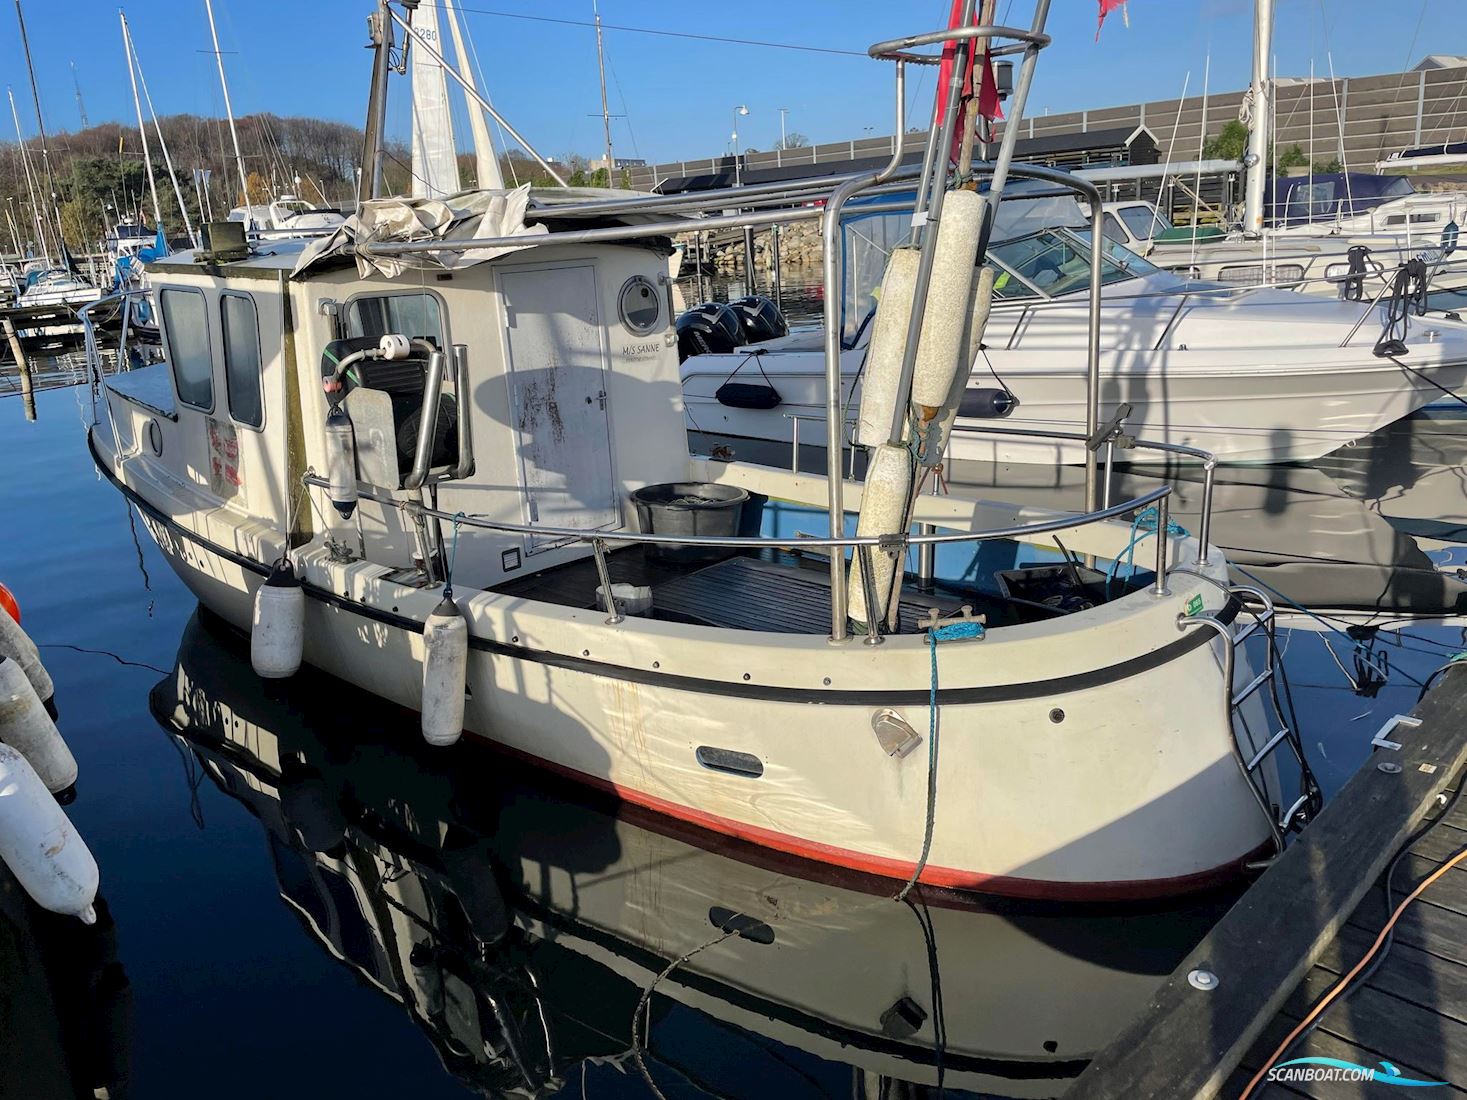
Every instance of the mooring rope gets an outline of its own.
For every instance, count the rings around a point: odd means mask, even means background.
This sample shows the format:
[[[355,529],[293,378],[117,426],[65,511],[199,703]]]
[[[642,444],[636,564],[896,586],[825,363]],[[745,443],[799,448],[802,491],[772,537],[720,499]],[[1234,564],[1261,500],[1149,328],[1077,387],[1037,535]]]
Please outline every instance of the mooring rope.
[[[983,624],[974,619],[966,619],[932,627],[926,633],[931,655],[931,670],[929,700],[929,732],[928,775],[923,843],[919,858],[909,879],[895,896],[895,900],[904,901],[927,865],[934,831],[938,773],[939,719],[938,697],[939,677],[937,647],[939,642],[969,640],[983,637],[986,631]]]

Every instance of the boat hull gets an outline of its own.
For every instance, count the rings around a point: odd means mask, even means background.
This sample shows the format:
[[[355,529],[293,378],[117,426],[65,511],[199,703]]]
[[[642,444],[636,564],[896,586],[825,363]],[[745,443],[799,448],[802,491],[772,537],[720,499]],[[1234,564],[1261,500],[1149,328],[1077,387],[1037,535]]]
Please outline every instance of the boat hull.
[[[820,637],[739,632],[739,645],[696,638],[687,627],[638,619],[633,632],[606,625],[602,614],[567,609],[578,649],[545,646],[553,626],[524,601],[483,593],[461,602],[471,628],[465,732],[565,776],[691,824],[798,856],[902,881],[916,871],[928,808],[930,654],[920,637],[891,637],[884,646],[832,645]],[[1181,595],[1145,605],[1149,619],[1097,634],[1080,651],[1051,653],[1013,626],[982,640],[947,644],[938,649],[939,759],[932,845],[919,881],[932,886],[1059,901],[1143,899],[1181,894],[1234,878],[1268,839],[1267,827],[1237,768],[1222,692],[1219,645],[1208,631],[1178,632]],[[380,585],[380,569],[308,552],[297,556],[307,595],[306,662],[411,709],[420,705],[423,622],[439,592]],[[95,431],[93,454],[138,508],[169,564],[207,608],[244,630],[270,554],[242,553],[198,532],[163,485],[151,487],[130,468],[114,470]],[[893,707],[924,740],[900,760],[883,753],[870,723],[883,707]],[[702,765],[698,749],[711,747],[759,762],[758,777]]]

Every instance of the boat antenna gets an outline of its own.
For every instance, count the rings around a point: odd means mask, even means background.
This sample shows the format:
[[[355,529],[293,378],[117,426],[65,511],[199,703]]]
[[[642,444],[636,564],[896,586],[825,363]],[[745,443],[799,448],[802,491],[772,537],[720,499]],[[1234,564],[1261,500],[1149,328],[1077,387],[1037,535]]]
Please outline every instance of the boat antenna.
[[[610,119],[607,96],[605,61],[603,40],[602,23],[597,2],[593,0],[593,10],[595,21],[596,39],[600,85],[600,91],[604,137],[605,159],[607,170],[608,187],[615,187],[614,165]]]
[[[248,181],[240,146],[239,139],[220,48],[212,5],[212,0],[205,0],[206,9],[227,119],[232,142],[235,161],[241,187],[242,204],[245,208],[247,224],[252,224],[253,220],[249,213],[249,202]]]
[[[81,91],[75,62],[71,60],[70,65],[72,74],[76,101],[81,127],[85,130],[90,126]]]
[[[138,90],[137,74],[134,60],[135,56],[128,24],[124,12],[119,9],[119,17],[127,59],[138,127],[142,144],[145,168],[152,201],[156,229],[161,232],[163,228],[161,208],[157,192],[149,142],[143,116]]]
[[[27,32],[20,0],[15,0],[19,29],[36,111],[43,163],[52,211],[55,217],[58,246],[64,251],[64,240],[62,235],[57,193],[50,161],[48,145],[38,88],[29,45]]]

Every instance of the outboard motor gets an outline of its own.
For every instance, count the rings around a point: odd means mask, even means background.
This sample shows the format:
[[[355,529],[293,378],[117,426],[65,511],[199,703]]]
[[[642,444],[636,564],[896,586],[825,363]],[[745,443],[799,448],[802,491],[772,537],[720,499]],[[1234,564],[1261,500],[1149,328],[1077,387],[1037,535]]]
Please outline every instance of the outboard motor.
[[[743,329],[745,343],[754,344],[788,335],[789,329],[787,321],[771,299],[762,295],[751,295],[732,301],[730,305],[737,314]]]
[[[691,308],[679,315],[675,321],[680,362],[694,355],[715,353],[720,354],[730,353],[747,342],[740,316],[730,305],[709,301]]]

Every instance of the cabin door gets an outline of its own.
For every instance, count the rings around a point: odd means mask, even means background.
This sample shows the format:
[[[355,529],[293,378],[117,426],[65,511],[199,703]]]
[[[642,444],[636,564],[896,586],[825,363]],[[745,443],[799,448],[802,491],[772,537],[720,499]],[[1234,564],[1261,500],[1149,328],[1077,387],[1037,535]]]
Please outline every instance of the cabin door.
[[[507,322],[511,411],[516,431],[527,517],[529,524],[592,530],[620,526],[622,518],[613,469],[607,406],[606,357],[598,315],[594,268],[586,264],[505,271],[499,275]],[[564,541],[553,536],[534,536],[529,540],[529,553]]]

